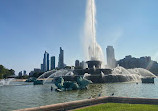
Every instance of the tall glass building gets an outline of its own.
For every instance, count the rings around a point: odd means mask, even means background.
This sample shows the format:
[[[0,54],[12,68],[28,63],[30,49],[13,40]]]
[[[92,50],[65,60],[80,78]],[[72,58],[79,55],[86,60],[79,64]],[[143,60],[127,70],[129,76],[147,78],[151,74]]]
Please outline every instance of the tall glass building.
[[[49,71],[49,53],[45,51],[43,61],[43,70],[44,72]]]
[[[51,70],[55,69],[55,56],[52,56],[51,59]]]
[[[59,69],[63,69],[64,67],[64,50],[62,50],[61,46],[60,48],[60,52],[59,56],[58,67]]]
[[[113,46],[107,46],[106,50],[107,56],[107,64],[109,68],[115,68],[116,66],[116,62],[115,57],[114,50]]]

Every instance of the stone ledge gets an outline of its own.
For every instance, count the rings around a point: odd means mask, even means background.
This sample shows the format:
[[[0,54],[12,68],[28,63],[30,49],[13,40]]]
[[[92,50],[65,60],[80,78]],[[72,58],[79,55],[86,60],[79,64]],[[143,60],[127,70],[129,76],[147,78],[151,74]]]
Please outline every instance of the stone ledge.
[[[99,97],[97,98],[87,99],[75,101],[62,103],[55,104],[43,106],[31,108],[22,109],[18,110],[14,110],[17,111],[51,111],[49,110],[54,111],[70,110],[73,109],[83,107],[97,104],[110,102],[111,103],[123,103],[138,104],[154,104],[158,105],[158,99],[144,98],[135,98],[119,97]]]

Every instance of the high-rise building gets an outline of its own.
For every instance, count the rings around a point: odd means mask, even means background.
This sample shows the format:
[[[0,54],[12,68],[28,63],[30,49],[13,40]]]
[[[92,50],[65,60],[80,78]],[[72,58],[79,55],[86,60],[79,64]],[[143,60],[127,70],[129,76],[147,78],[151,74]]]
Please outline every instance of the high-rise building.
[[[29,75],[30,77],[33,76],[34,72],[35,71],[30,71]]]
[[[52,56],[51,59],[51,70],[55,69],[55,56]]]
[[[139,68],[143,68],[151,71],[155,73],[156,69],[155,71],[155,68],[158,67],[158,63],[157,63],[154,61],[152,61],[150,56],[148,56],[137,58],[133,57],[130,55],[126,56],[125,57],[125,58],[119,60],[117,63],[121,66],[127,69]]]
[[[79,67],[80,65],[80,64],[79,60],[76,60],[75,63],[75,67]]]
[[[60,69],[64,68],[64,49],[63,51],[61,47],[60,46],[60,51],[58,64],[58,68]]]
[[[37,68],[34,68],[34,73],[41,73],[41,69]]]
[[[86,62],[84,61],[83,61],[79,63],[81,68],[84,69],[88,68],[88,66]]]
[[[21,70],[18,74],[19,77],[22,77],[22,72]]]
[[[41,72],[44,72],[43,64],[41,64]]]
[[[43,71],[46,72],[44,71],[49,71],[49,53],[45,51],[43,61]]]
[[[26,72],[26,70],[24,70],[23,73],[24,76],[27,75]]]
[[[107,63],[108,67],[113,68],[117,67],[116,66],[116,62],[115,57],[114,50],[113,46],[107,46],[106,50],[107,56]]]

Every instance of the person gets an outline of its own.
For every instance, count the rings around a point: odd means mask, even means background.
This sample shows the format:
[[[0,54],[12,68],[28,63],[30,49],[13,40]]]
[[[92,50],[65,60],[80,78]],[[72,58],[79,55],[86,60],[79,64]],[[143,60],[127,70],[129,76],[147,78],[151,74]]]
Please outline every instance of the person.
[[[53,87],[51,85],[51,91],[53,91]]]

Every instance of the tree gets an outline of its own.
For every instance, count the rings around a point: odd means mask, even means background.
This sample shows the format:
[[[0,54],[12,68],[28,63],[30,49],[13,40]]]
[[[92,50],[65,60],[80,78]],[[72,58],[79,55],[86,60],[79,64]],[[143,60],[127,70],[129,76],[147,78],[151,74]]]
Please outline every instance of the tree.
[[[0,65],[0,79],[7,78],[8,76],[15,75],[15,71],[12,69],[8,69],[6,68],[2,65]]]

